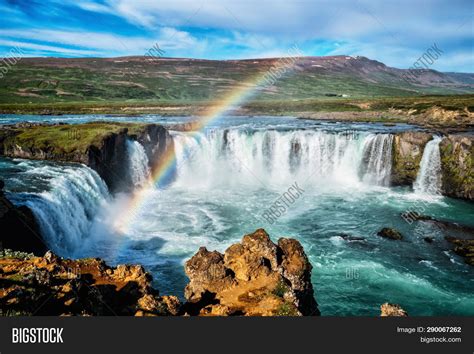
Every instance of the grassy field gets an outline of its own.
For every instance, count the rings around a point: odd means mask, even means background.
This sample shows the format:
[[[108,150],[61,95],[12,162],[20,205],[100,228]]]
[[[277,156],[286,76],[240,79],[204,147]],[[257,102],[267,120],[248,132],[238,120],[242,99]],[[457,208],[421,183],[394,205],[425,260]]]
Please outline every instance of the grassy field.
[[[405,113],[411,111],[412,114],[421,114],[434,106],[449,111],[455,111],[474,112],[474,95],[440,95],[438,96],[391,97],[347,99],[341,98],[278,100],[252,100],[243,105],[240,109],[241,113],[252,114],[297,115],[306,112],[369,112],[399,110]],[[87,113],[104,114],[124,114],[128,115],[139,114],[186,115],[198,115],[210,107],[221,104],[218,100],[206,101],[193,100],[183,101],[179,100],[173,101],[141,101],[133,100],[118,102],[96,102],[92,101],[52,103],[26,103],[0,104],[0,113],[35,114],[83,114]]]

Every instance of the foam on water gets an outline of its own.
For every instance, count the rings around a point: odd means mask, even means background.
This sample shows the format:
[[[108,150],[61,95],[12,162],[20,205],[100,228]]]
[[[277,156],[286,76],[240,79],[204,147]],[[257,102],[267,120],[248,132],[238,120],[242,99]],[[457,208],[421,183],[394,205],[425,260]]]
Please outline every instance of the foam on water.
[[[64,168],[58,167],[45,166],[31,169],[26,172],[39,178],[47,179],[49,184],[49,190],[38,193],[31,193],[24,204],[31,208],[39,224],[42,234],[50,248],[60,254],[73,255],[75,251],[81,248],[82,244],[89,235],[90,227],[99,209],[109,198],[107,187],[96,172],[85,166],[69,167]]]

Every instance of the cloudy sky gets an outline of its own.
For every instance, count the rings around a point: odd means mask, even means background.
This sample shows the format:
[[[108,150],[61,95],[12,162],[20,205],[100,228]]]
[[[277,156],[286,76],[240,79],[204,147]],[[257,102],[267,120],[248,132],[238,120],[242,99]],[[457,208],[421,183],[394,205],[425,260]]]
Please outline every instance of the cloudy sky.
[[[0,56],[7,56],[12,47],[20,47],[27,56],[87,57],[95,56],[104,57],[132,55],[144,55],[147,50],[157,44],[164,50],[167,57],[185,57],[215,59],[231,59],[285,56],[295,43],[305,55],[360,55],[381,61],[388,65],[401,68],[410,67],[434,42],[444,53],[433,65],[434,69],[442,71],[474,72],[474,1],[470,0],[324,0],[270,0],[73,0],[0,0]]]

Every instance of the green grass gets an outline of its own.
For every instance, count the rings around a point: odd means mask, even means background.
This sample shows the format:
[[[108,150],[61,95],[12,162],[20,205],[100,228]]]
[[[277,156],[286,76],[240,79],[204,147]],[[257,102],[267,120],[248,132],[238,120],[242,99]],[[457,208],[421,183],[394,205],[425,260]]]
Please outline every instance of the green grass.
[[[298,316],[299,314],[297,309],[294,304],[285,301],[281,306],[277,309],[276,316]]]
[[[105,136],[116,133],[127,127],[129,134],[137,134],[147,125],[143,123],[120,123],[93,122],[89,123],[74,125],[42,125],[25,128],[15,129],[15,134],[9,135],[4,139],[3,143],[5,147],[10,147],[18,144],[23,149],[39,149],[50,152],[58,156],[62,156],[75,153],[85,153],[88,148],[92,145],[99,146]]]
[[[31,104],[93,102],[108,104],[135,102],[178,104],[218,100],[241,85],[255,82],[255,78],[267,72],[275,64],[270,60],[261,60],[256,64],[250,61],[161,60],[151,63],[141,58],[89,58],[79,59],[37,58],[33,59],[25,58],[12,67],[0,81],[0,104]],[[330,66],[323,71],[306,63],[303,69],[293,70],[270,85],[261,85],[262,90],[257,90],[253,98],[257,101],[284,101],[314,99],[325,99],[329,97],[346,95],[352,98],[409,97],[431,94],[453,94],[472,93],[474,89],[465,85],[413,86],[392,73],[386,72],[366,63],[371,70],[365,72],[349,66]]]
[[[414,110],[419,114],[434,106],[449,110],[454,110],[474,112],[474,95],[452,95],[438,96],[433,95],[429,96],[401,97],[357,98],[347,98],[333,97],[301,99],[258,100],[254,99],[241,106],[250,114],[297,115],[303,112],[372,112],[377,111],[386,112],[390,109],[406,111]],[[219,100],[178,100],[174,101],[132,100],[113,102],[115,101],[104,102],[86,101],[80,102],[26,103],[0,104],[0,113],[35,114],[84,114],[89,113],[135,115],[146,113],[153,113],[165,115],[190,115],[197,114],[204,109],[210,106],[219,104]],[[360,105],[365,105],[362,109]]]

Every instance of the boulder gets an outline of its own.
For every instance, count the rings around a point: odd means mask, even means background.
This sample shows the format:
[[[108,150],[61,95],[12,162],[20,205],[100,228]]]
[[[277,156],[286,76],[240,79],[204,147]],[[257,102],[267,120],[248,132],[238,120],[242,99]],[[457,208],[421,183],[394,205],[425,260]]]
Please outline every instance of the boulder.
[[[408,316],[407,312],[398,305],[389,303],[385,303],[380,306],[381,312],[380,316],[383,317],[406,317]]]
[[[184,306],[184,311],[191,315],[208,315],[215,316],[238,315],[261,316],[286,316],[319,315],[319,311],[315,300],[311,280],[311,273],[312,267],[300,243],[293,239],[281,238],[277,244],[273,243],[267,233],[261,228],[252,233],[244,236],[241,242],[230,246],[223,255],[216,251],[211,252],[204,248],[200,248],[196,254],[186,262],[185,271],[190,280],[185,289],[185,295],[187,302]]]
[[[399,240],[403,239],[403,237],[401,233],[395,229],[391,228],[383,228],[376,234],[379,236],[393,240]]]
[[[466,264],[474,266],[474,239],[463,239],[450,236],[446,236],[445,238],[450,244],[454,245],[453,251],[458,255],[464,258]]]

